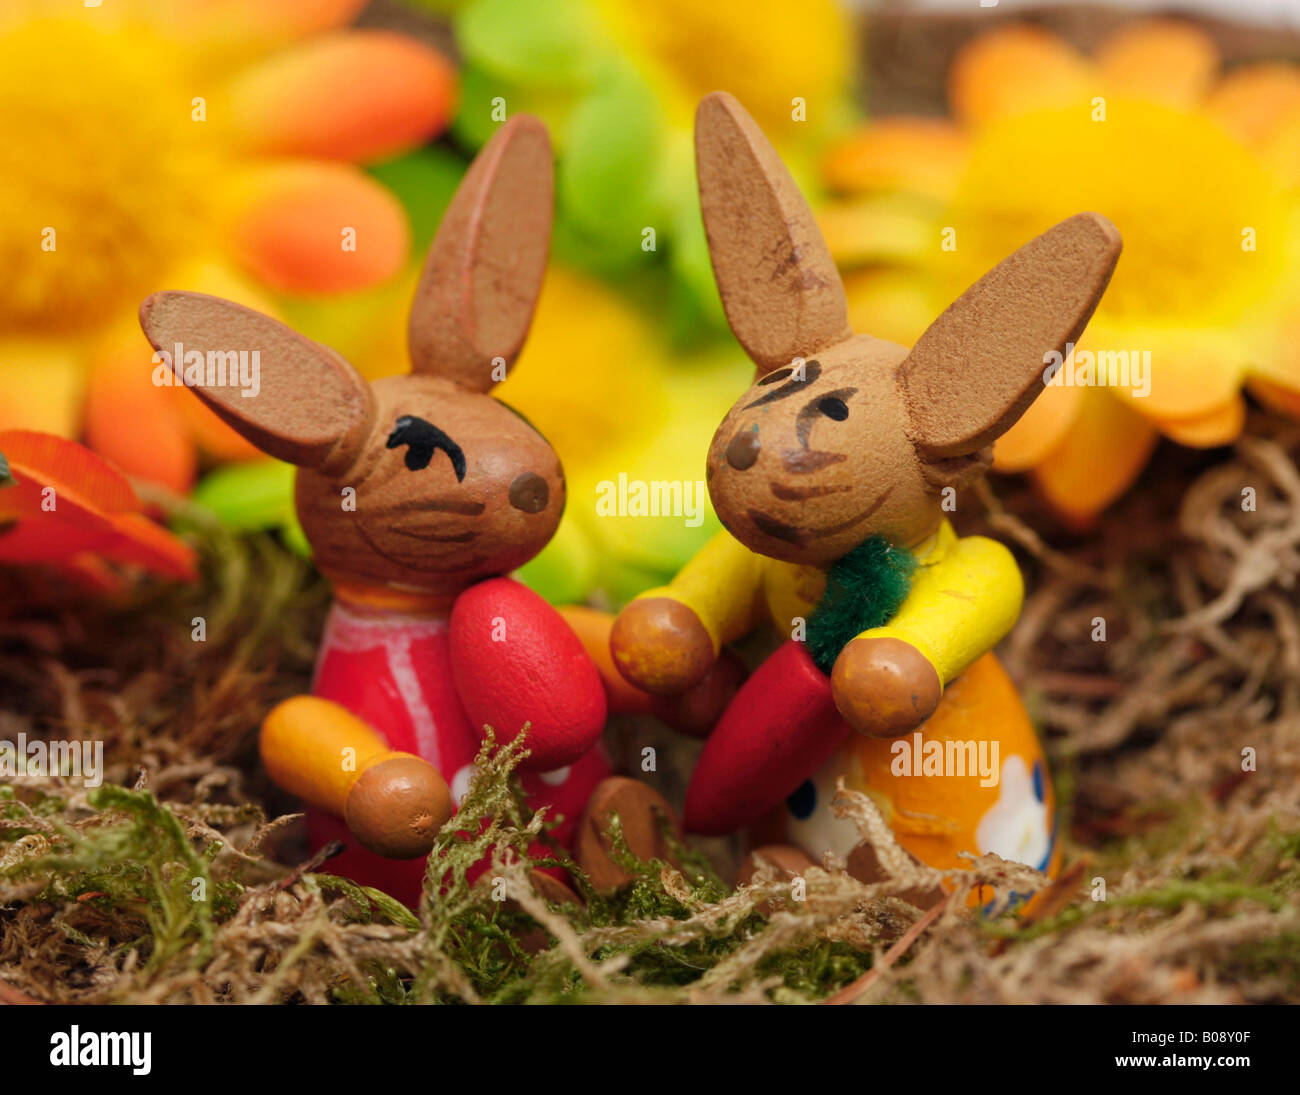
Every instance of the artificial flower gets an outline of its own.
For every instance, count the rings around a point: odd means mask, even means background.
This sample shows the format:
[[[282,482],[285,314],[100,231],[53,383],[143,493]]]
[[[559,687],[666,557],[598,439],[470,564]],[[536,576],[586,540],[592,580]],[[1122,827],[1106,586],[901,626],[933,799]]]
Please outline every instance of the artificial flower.
[[[697,206],[692,138],[694,110],[701,97],[723,86],[741,99],[796,171],[816,177],[811,154],[846,121],[851,40],[846,16],[834,0],[819,0],[793,5],[777,0],[669,0],[651,5],[633,0],[548,0],[544,19],[529,0],[470,0],[455,15],[456,38],[465,58],[463,105],[454,127],[469,145],[481,144],[506,113],[530,110],[548,122],[558,151],[556,253],[562,260],[604,277],[669,274],[638,285],[643,297],[649,288],[672,335],[684,340],[724,329]]]
[[[275,314],[275,294],[335,293],[373,285],[402,271],[409,254],[408,218],[398,200],[358,165],[397,156],[442,130],[452,112],[456,78],[450,64],[426,45],[392,32],[346,28],[363,0],[117,0],[99,6],[28,0],[0,11],[0,114],[8,125],[0,153],[0,251],[7,279],[0,295],[0,428],[18,426],[78,435],[131,474],[183,490],[195,475],[199,447],[218,457],[252,456],[249,447],[186,391],[153,384],[154,368],[134,316],[141,298],[158,289],[189,289],[222,295]]]
[[[855,329],[910,344],[955,295],[1022,243],[1073,213],[1092,209],[1109,217],[1124,235],[1124,251],[1112,283],[1075,354],[1022,419],[995,447],[995,468],[1028,472],[1053,509],[1075,526],[1085,527],[1137,478],[1161,435],[1184,445],[1206,447],[1230,443],[1244,427],[1243,387],[1269,406],[1300,411],[1300,65],[1252,63],[1224,74],[1212,39],[1188,23],[1161,19],[1128,24],[1087,57],[1045,30],[1014,23],[979,37],[957,54],[948,77],[952,119],[878,118],[839,142],[825,161],[826,180],[845,199],[824,210],[822,222],[833,252],[845,271]]]
[[[115,589],[121,584],[120,574],[110,564],[140,567],[172,579],[191,580],[195,577],[195,550],[149,519],[127,477],[100,456],[76,442],[31,430],[0,430],[0,565],[46,566],[59,570],[97,589]]]

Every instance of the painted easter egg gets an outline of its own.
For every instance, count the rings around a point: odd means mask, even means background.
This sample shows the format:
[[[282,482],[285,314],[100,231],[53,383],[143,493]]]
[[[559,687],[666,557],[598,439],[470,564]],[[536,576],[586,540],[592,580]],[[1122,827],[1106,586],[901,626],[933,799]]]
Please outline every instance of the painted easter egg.
[[[950,683],[936,712],[914,733],[891,739],[871,739],[853,733],[817,773],[805,781],[786,799],[784,837],[817,858],[828,850],[848,861],[862,837],[849,819],[835,817],[830,807],[840,778],[848,789],[867,792],[881,808],[900,845],[925,864],[939,868],[968,868],[962,853],[993,854],[1055,875],[1060,859],[1053,794],[1042,749],[1014,685],[994,655],[987,653]]]

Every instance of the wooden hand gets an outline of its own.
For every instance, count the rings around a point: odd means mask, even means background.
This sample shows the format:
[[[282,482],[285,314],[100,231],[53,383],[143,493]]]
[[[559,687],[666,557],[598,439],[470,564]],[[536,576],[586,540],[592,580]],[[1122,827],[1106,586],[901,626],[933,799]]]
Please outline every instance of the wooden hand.
[[[934,712],[942,696],[942,683],[934,666],[916,647],[896,637],[859,637],[846,644],[832,670],[832,690],[836,706],[847,722],[858,732],[871,737],[896,737],[913,731]]]
[[[392,858],[415,858],[429,853],[437,832],[454,811],[447,784],[434,767],[415,755],[392,751],[373,728],[337,703],[314,696],[300,695],[281,702],[263,721],[259,746],[264,765],[276,783],[314,805],[343,817],[360,842],[374,852]]]
[[[677,696],[701,682],[713,667],[717,654],[710,633],[694,610],[680,601],[665,596],[635,599],[618,614],[610,638],[610,648],[619,670],[628,681],[653,696]]]

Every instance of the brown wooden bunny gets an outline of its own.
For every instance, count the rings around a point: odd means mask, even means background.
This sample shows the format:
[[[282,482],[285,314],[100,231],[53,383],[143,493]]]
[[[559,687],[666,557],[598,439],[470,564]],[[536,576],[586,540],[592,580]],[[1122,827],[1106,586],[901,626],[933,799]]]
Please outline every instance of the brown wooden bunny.
[[[295,500],[303,528],[335,593],[310,696],[297,696],[276,707],[264,721],[260,741],[263,760],[274,780],[320,809],[308,821],[315,841],[353,834],[366,848],[351,847],[335,868],[413,902],[434,835],[467,790],[485,724],[508,740],[530,723],[523,783],[532,803],[565,816],[556,837],[571,838],[592,791],[611,771],[598,739],[605,721],[607,696],[596,668],[574,632],[543,599],[503,575],[534,556],[552,538],[565,504],[564,470],[549,443],[522,417],[488,395],[522,348],[546,268],[552,213],[553,168],[549,139],[540,121],[521,114],[502,125],[471,165],[436,234],[412,307],[409,335],[412,372],[367,384],[341,356],[259,313],[213,297],[171,291],[150,297],[141,308],[141,325],[158,353],[207,405],[264,452],[299,466]],[[234,352],[260,363],[260,384],[241,387],[226,383],[219,368]]]
[[[1022,581],[1009,551],[989,539],[956,537],[944,516],[944,494],[985,472],[992,442],[1019,418],[1042,388],[1046,355],[1079,338],[1106,286],[1121,250],[1118,232],[1096,213],[1075,216],[1028,243],[975,284],[909,349],[851,331],[841,280],[807,205],[766,138],[734,98],[717,92],[700,103],[695,128],[701,206],[714,270],[731,329],[759,369],[756,381],[727,414],[709,447],[706,472],[711,498],[725,528],[667,587],[646,592],[623,611],[612,630],[611,652],[627,680],[655,694],[672,694],[700,680],[725,646],[767,618],[791,637],[746,683],[712,734],[692,778],[685,811],[686,828],[713,834],[753,825],[787,799],[781,833],[814,854],[852,852],[857,831],[826,811],[837,778],[876,795],[904,845],[934,866],[960,866],[959,853],[993,851],[1046,869],[1055,862],[1051,794],[1040,749],[1014,689],[988,650],[1011,628],[1022,600]],[[997,769],[953,774],[936,769],[968,761]]]

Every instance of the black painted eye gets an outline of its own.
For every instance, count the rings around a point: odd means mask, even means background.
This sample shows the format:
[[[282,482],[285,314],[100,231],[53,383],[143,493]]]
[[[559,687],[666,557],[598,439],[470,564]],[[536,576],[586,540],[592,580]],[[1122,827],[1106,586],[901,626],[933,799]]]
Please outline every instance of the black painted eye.
[[[848,406],[841,398],[827,396],[818,401],[817,408],[820,413],[835,421],[843,421],[847,419],[849,412]]]
[[[417,471],[428,467],[436,451],[441,450],[447,453],[458,481],[463,481],[467,468],[466,459],[462,450],[446,433],[425,420],[414,416],[402,416],[397,419],[394,429],[388,437],[386,447],[392,449],[402,445],[408,446],[404,461],[408,470]]]
[[[812,780],[805,780],[787,799],[787,807],[796,819],[804,820],[811,816],[816,807],[816,789]]]
[[[758,381],[759,386],[769,385],[776,383],[789,377],[795,371],[790,367],[780,369],[768,374]]]

